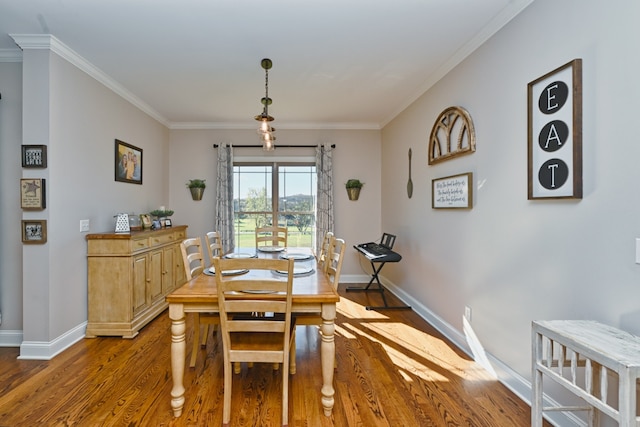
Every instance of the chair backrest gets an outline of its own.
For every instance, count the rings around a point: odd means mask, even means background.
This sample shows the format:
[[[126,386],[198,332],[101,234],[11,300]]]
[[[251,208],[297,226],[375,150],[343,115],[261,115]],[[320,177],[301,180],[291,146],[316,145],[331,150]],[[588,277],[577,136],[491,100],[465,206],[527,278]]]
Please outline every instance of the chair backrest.
[[[220,257],[223,253],[221,239],[219,233],[215,231],[211,231],[206,233],[205,238],[207,246],[208,255],[211,263],[212,263],[214,257]]]
[[[203,272],[205,264],[204,263],[204,258],[201,239],[199,236],[195,238],[190,238],[183,241],[180,245],[186,277],[187,281]]]
[[[258,227],[255,229],[256,245],[256,249],[260,246],[287,246],[288,232],[287,227],[273,226],[267,227]]]
[[[338,238],[333,238],[329,248],[329,252],[326,261],[326,273],[333,285],[334,289],[338,288],[342,264],[343,262],[346,245],[345,240]]]
[[[214,262],[223,342],[225,363],[241,361],[284,363],[283,370],[288,366],[289,348],[291,336],[291,315],[294,260],[248,258],[234,259],[214,258]],[[246,276],[226,276],[217,272],[248,269],[252,272]],[[235,333],[247,333],[248,342],[243,341],[242,348],[234,347],[234,343],[242,338]],[[273,315],[248,317],[246,313],[273,313]],[[275,339],[278,344],[276,347],[265,343]],[[275,276],[274,270],[282,273],[280,278]],[[265,273],[261,275],[259,270]]]
[[[326,232],[324,236],[323,240],[318,257],[318,263],[322,270],[326,272],[326,266],[327,268],[326,260],[331,242],[334,237],[334,232]]]

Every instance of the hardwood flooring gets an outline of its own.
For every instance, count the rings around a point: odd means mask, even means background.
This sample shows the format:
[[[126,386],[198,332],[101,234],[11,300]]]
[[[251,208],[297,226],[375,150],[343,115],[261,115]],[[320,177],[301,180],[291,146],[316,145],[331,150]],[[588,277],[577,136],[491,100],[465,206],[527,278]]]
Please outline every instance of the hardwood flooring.
[[[509,427],[530,425],[530,408],[439,334],[412,311],[366,311],[364,305],[379,304],[380,295],[341,292],[336,329],[335,405],[331,418],[323,415],[319,393],[321,387],[318,328],[299,326],[297,330],[297,372],[290,381],[289,425],[302,427],[385,426],[466,426]],[[183,415],[177,419],[173,417],[170,405],[171,378],[170,361],[170,322],[166,312],[144,328],[134,340],[111,337],[84,339],[50,361],[17,361],[18,348],[0,348],[0,426],[221,426],[223,385],[220,343],[217,336],[210,335],[206,349],[200,350],[195,369],[185,368],[186,400]],[[231,426],[275,426],[281,423],[280,374],[269,365],[257,365],[250,369],[243,365],[241,374],[234,375]],[[189,334],[187,340],[187,362],[191,349]],[[192,319],[188,315],[187,328],[191,331]]]

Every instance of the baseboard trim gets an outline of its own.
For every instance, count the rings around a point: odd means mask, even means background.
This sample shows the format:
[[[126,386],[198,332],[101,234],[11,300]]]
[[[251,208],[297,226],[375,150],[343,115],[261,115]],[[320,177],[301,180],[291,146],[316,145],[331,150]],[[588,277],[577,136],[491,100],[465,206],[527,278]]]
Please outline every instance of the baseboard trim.
[[[17,359],[24,360],[50,360],[58,354],[62,352],[77,342],[84,338],[87,322],[83,323],[66,332],[50,342],[32,341],[23,341],[20,345],[20,354]]]
[[[19,347],[22,342],[23,338],[23,332],[20,330],[0,330],[0,347]]]

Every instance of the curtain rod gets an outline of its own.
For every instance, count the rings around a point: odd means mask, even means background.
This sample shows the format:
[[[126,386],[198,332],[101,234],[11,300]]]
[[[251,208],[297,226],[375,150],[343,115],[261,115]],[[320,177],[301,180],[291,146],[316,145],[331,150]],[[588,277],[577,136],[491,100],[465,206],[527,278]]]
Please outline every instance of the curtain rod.
[[[319,146],[321,145],[275,145],[274,148],[314,148]],[[232,147],[235,148],[261,148],[264,146],[262,145],[236,145]],[[213,148],[218,148],[220,144],[213,144]],[[332,143],[331,148],[335,148],[336,146],[337,145],[333,144]]]

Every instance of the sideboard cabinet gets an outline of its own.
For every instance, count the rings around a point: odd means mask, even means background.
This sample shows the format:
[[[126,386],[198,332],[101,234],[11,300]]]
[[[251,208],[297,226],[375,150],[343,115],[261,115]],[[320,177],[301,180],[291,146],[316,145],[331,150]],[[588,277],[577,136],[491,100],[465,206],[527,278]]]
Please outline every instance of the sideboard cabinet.
[[[99,233],[87,235],[88,283],[88,322],[85,337],[92,338],[99,336],[121,336],[125,338],[134,338],[140,329],[167,308],[165,297],[175,289],[185,283],[186,279],[179,245],[186,237],[187,226],[175,226],[163,229],[125,233]]]

